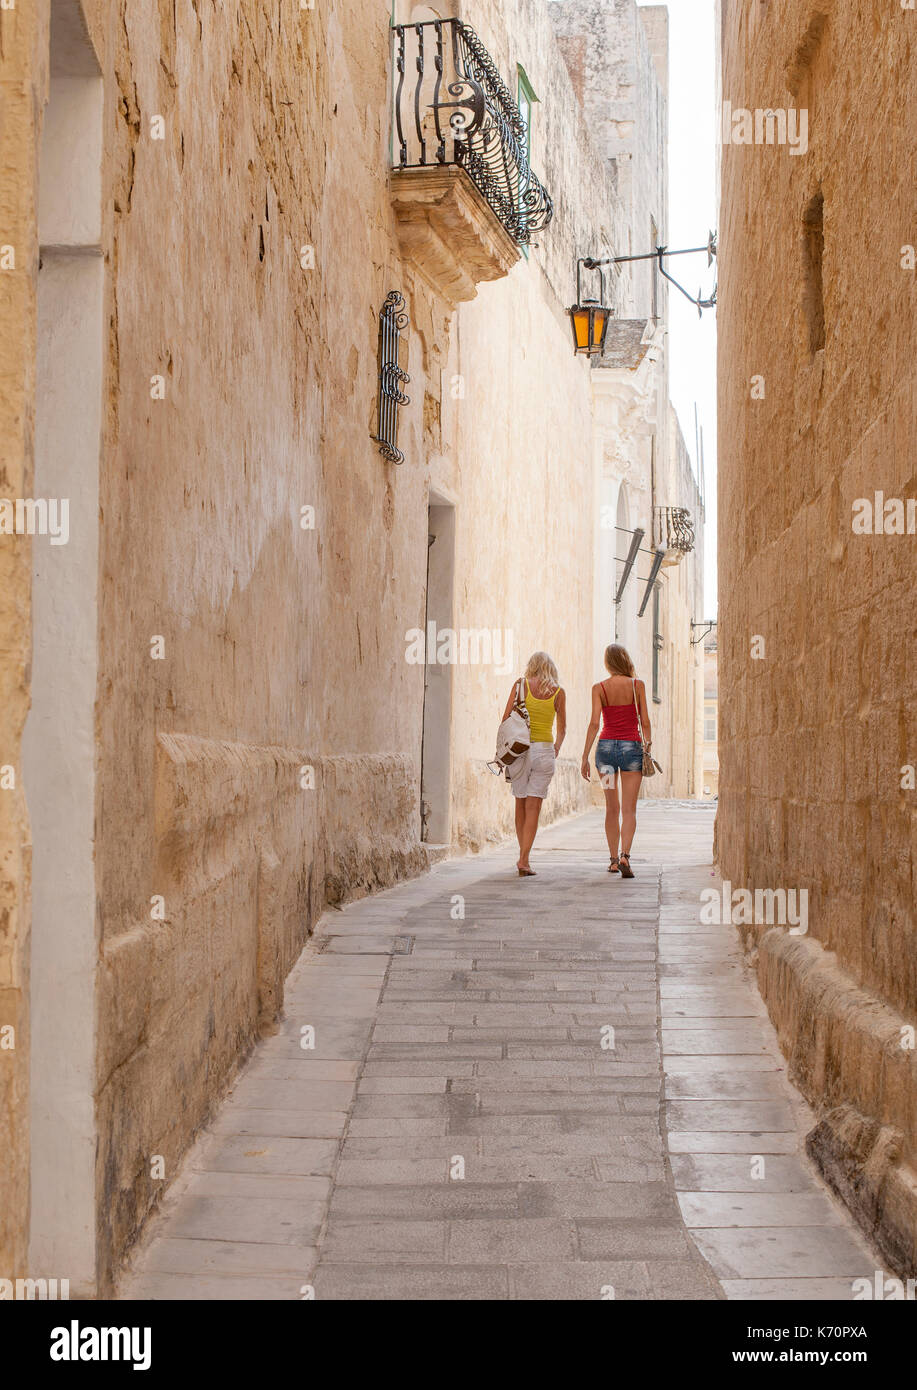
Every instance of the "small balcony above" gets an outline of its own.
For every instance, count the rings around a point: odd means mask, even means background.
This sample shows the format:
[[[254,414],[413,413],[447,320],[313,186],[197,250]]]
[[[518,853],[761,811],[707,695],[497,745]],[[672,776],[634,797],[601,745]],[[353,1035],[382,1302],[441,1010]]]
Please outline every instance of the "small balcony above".
[[[689,510],[685,508],[658,506],[654,510],[654,545],[666,551],[665,565],[678,564],[683,557],[694,549],[695,541],[694,527]]]
[[[519,110],[489,55],[472,29],[455,18],[394,26],[393,201],[403,253],[452,305],[475,296],[477,283],[505,276],[519,258],[520,250],[552,221],[553,202],[529,165],[528,132]]]

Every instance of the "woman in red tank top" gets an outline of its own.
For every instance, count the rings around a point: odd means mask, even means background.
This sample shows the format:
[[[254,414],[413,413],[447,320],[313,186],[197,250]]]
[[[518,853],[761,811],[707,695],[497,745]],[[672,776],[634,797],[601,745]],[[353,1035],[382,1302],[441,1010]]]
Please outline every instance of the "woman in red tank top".
[[[636,678],[633,663],[624,646],[613,644],[605,650],[605,661],[608,677],[592,687],[592,714],[586,737],[581,770],[585,780],[591,780],[589,756],[601,723],[601,731],[596,752],[596,767],[602,782],[606,805],[605,828],[611,858],[608,872],[620,872],[623,878],[634,878],[629,856],[636,828],[636,804],[642,779],[643,749],[638,721],[638,710],[647,749],[651,747],[651,729],[643,681]]]

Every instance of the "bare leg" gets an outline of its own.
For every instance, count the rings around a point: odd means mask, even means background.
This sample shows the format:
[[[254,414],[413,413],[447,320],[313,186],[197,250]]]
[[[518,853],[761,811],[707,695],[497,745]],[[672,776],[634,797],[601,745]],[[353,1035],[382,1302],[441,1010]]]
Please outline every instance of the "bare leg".
[[[525,816],[520,847],[520,857],[518,867],[523,868],[529,868],[529,854],[536,836],[541,807],[543,798],[535,797],[525,797]]]
[[[605,818],[605,831],[611,859],[616,859],[618,854],[619,828],[619,802],[617,786],[617,773],[609,773],[603,775],[603,785],[606,809]]]
[[[622,853],[629,854],[636,830],[636,805],[643,773],[638,771],[632,772],[623,771],[620,773],[622,793],[621,841]]]
[[[523,831],[525,820],[525,811],[526,799],[523,797],[515,797],[515,831],[519,845],[521,854],[523,839]]]

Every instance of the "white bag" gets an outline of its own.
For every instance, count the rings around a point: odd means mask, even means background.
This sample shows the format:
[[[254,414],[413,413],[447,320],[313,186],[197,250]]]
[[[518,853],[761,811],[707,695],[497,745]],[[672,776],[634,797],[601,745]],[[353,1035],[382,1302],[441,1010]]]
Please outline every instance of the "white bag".
[[[531,739],[529,714],[524,702],[524,680],[520,679],[516,688],[516,699],[510,714],[501,722],[497,734],[495,759],[486,766],[496,775],[504,772],[508,780],[513,780],[527,765]]]

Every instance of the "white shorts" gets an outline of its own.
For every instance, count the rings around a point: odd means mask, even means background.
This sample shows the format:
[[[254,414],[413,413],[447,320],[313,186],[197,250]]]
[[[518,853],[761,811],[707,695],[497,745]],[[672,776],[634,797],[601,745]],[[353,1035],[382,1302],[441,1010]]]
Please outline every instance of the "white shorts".
[[[526,766],[510,781],[513,794],[516,798],[532,797],[545,798],[555,770],[555,755],[553,743],[532,743],[526,758]]]

